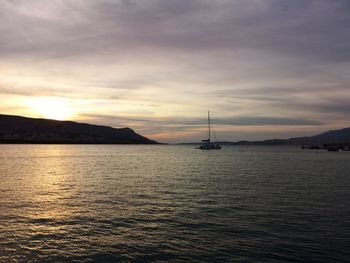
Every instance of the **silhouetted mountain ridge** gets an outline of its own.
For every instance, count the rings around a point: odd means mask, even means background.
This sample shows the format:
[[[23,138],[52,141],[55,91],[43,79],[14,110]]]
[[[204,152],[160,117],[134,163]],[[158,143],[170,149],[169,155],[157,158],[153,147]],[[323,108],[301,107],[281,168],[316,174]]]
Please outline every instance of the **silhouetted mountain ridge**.
[[[237,145],[314,145],[331,144],[335,144],[350,143],[350,126],[349,128],[345,128],[337,130],[331,130],[314,136],[304,137],[300,137],[285,139],[275,139],[259,141],[242,141],[231,143]]]
[[[106,126],[95,125],[84,123],[80,123],[69,121],[61,121],[46,119],[29,118],[25,117],[0,114],[0,143],[61,143],[76,144],[80,143],[95,144],[153,144],[158,142],[149,139],[135,132],[129,128],[114,128]]]

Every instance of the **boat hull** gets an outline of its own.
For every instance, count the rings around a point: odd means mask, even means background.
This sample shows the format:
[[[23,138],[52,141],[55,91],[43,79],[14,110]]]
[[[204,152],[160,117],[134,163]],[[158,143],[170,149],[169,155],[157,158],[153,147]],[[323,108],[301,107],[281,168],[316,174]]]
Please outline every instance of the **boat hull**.
[[[217,144],[208,144],[204,145],[202,145],[199,147],[195,149],[208,150],[220,150],[221,148],[221,146]]]

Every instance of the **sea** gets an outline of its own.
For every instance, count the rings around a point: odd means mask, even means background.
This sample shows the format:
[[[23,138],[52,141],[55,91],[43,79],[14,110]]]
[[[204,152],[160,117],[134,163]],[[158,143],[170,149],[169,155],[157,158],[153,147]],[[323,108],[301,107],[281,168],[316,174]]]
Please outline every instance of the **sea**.
[[[350,262],[350,152],[328,152],[324,150],[303,150],[295,146],[223,146],[222,150],[203,151],[194,149],[194,145],[0,145],[0,262]]]

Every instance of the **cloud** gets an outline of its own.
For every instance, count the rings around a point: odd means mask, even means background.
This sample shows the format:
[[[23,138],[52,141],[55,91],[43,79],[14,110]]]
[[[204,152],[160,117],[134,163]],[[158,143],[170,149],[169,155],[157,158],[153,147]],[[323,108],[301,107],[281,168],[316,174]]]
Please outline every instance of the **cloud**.
[[[118,116],[98,114],[85,114],[80,117],[87,118],[92,118],[112,121],[116,123],[123,123],[128,122],[141,123],[151,125],[181,126],[206,126],[207,122],[207,118],[196,118],[192,119],[184,117],[154,117],[148,118],[144,116]],[[307,119],[291,118],[265,117],[252,117],[247,116],[238,118],[236,117],[216,118],[211,122],[219,125],[250,126],[273,125],[279,126],[284,125],[298,126],[299,125],[319,125],[324,124],[321,122]]]
[[[292,3],[285,1],[202,1],[157,1],[51,1],[47,3],[28,1],[3,2],[2,15],[4,35],[1,42],[1,53],[14,52],[49,54],[53,56],[74,56],[106,51],[112,51],[121,56],[132,56],[131,52],[144,49],[154,52],[158,50],[187,52],[216,51],[259,50],[273,54],[287,54],[299,56],[307,56],[325,60],[345,61],[349,58],[350,41],[348,37],[350,29],[344,25],[350,22],[348,14],[350,9],[346,1],[296,1]]]
[[[349,88],[350,46],[350,4],[347,0],[330,1],[324,0],[296,1],[265,0],[209,1],[190,0],[108,1],[77,0],[73,1],[18,1],[0,1],[0,4],[0,93],[0,97],[7,95],[30,97],[39,96],[53,96],[93,100],[82,111],[81,117],[85,120],[96,121],[102,124],[113,122],[108,116],[124,116],[116,120],[151,132],[150,124],[154,126],[154,131],[185,128],[188,132],[203,123],[206,110],[210,109],[218,116],[214,119],[224,133],[224,126],[246,126],[247,132],[253,126],[283,127],[299,126],[330,127],[346,121],[350,102]]]

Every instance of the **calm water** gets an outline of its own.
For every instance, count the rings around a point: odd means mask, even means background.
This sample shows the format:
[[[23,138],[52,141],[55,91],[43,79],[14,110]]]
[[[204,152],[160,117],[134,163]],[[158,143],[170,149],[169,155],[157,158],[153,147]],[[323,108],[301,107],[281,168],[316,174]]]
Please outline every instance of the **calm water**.
[[[85,262],[99,261],[104,262],[127,261],[138,262],[159,261],[274,262],[349,262],[350,226],[350,152],[303,151],[295,147],[225,147],[220,151],[206,151],[194,150],[192,146],[44,145],[0,145],[0,262],[56,261]]]

